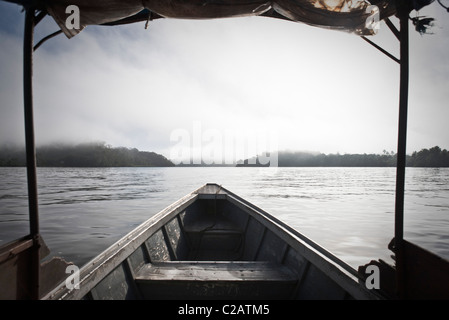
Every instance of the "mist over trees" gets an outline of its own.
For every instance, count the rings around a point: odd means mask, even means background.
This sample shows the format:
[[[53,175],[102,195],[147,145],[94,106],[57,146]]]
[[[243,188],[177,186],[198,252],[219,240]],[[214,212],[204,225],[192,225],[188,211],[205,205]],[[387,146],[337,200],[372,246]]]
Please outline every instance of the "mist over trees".
[[[60,144],[37,147],[36,156],[37,166],[42,167],[132,167],[136,166],[149,167],[161,167],[174,166],[174,164],[163,156],[154,152],[140,151],[134,148],[125,148],[123,147],[113,148],[103,143],[87,143],[89,144],[68,145]],[[24,148],[10,147],[4,147],[0,149],[0,166],[26,166],[25,152]]]
[[[324,167],[388,167],[396,165],[396,155],[385,152],[381,155],[377,154],[327,154],[311,154],[303,153],[281,152],[278,161],[280,167],[302,166],[311,167],[309,166]]]
[[[383,154],[329,154],[302,152],[283,151],[278,153],[278,166],[281,167],[396,167],[397,158],[396,153],[384,151]],[[407,155],[406,161],[407,167],[449,167],[449,153],[446,149],[442,150],[439,146],[428,149],[423,149],[418,152],[413,152],[412,155]],[[256,158],[248,159],[241,163],[236,166],[260,166],[257,157]],[[263,166],[268,166],[268,163]]]
[[[140,151],[135,148],[118,147],[114,148],[103,143],[88,143],[90,144],[67,145],[62,144],[37,147],[36,153],[37,165],[41,167],[133,167],[137,166],[148,167],[166,167],[175,166],[172,162],[163,156],[154,152]],[[330,154],[282,151],[278,155],[278,167],[396,167],[396,154],[385,151],[381,154]],[[411,155],[407,155],[407,167],[449,167],[449,151],[436,146],[429,149],[423,149],[419,152],[415,151]],[[0,166],[26,166],[25,148],[2,146],[0,150]],[[257,158],[245,160],[236,165],[240,167],[269,166],[264,162],[260,163]],[[208,166],[203,164],[198,166]]]

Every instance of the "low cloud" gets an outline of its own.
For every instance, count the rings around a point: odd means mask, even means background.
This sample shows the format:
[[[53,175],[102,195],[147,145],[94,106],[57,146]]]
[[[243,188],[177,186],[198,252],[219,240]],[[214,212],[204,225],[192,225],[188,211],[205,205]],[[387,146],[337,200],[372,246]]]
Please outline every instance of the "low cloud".
[[[175,143],[169,138],[176,129],[191,131],[194,123],[200,122],[204,128],[216,130],[224,135],[226,130],[275,131],[279,139],[279,148],[295,150],[308,149],[326,153],[339,152],[378,152],[396,149],[399,68],[396,64],[353,35],[260,17],[210,21],[154,20],[146,31],[143,24],[115,27],[89,27],[70,41],[63,36],[47,41],[35,54],[35,72],[34,76],[36,136],[37,143],[103,141],[114,146],[123,146],[158,152],[168,156]],[[449,140],[444,119],[448,118],[446,103],[449,97],[444,89],[448,84],[448,70],[439,68],[446,63],[440,43],[448,45],[447,22],[443,20],[444,33],[428,38],[412,34],[412,50],[416,47],[411,73],[409,149],[415,150],[436,145],[448,148]],[[19,143],[24,140],[21,71],[22,38],[7,29],[0,29],[2,47],[0,51],[1,89],[0,143],[13,141]],[[377,41],[394,49],[393,42],[382,29]],[[48,33],[54,28],[54,23],[46,21],[40,29]],[[419,45],[420,41],[430,48],[432,58],[426,58],[427,51]]]

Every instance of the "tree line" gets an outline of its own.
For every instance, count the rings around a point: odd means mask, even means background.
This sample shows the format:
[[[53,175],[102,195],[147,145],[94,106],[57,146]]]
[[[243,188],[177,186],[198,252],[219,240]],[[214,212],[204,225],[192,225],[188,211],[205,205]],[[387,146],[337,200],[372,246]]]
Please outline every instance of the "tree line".
[[[397,157],[396,153],[384,151],[383,154],[329,154],[301,152],[294,152],[284,151],[278,153],[278,166],[281,167],[395,167],[397,163]],[[423,149],[418,152],[414,152],[406,157],[406,165],[409,167],[449,167],[449,153],[446,149],[442,150],[439,146],[428,149]],[[252,166],[269,166],[263,161],[261,161],[257,158],[247,159],[236,165],[241,167]]]
[[[175,166],[172,162],[163,156],[154,152],[140,151],[135,148],[118,147],[114,148],[104,143],[88,143],[90,144],[67,145],[51,145],[38,147],[36,151],[37,165],[41,167],[131,167],[135,166],[152,167],[166,167]],[[278,153],[278,167],[395,167],[397,159],[396,153],[385,151],[381,154],[329,154],[301,152],[291,152],[286,151]],[[449,152],[436,146],[429,149],[424,149],[407,156],[406,163],[408,167],[449,167]],[[9,147],[1,147],[0,152],[0,166],[9,166],[13,167],[26,166],[25,148]],[[236,165],[244,167],[269,165],[262,161],[263,165],[257,158],[247,159]]]
[[[149,167],[162,167],[175,166],[172,162],[163,156],[154,152],[140,151],[135,148],[130,148],[120,147],[114,148],[104,143],[86,143],[88,144],[68,145],[62,144],[37,147],[36,152],[36,158],[37,166],[42,167],[132,167],[136,166]],[[0,149],[0,166],[26,166],[26,157],[24,148],[10,147],[4,147]]]

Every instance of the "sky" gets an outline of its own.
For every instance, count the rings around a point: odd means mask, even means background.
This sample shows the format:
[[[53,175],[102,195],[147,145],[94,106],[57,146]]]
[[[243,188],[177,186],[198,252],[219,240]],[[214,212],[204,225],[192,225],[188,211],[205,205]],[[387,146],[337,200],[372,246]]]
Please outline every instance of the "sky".
[[[353,34],[314,27],[303,24],[261,17],[211,20],[188,20],[160,19],[151,21],[147,30],[144,22],[118,27],[89,26],[71,40],[61,35],[46,42],[34,54],[34,108],[36,144],[102,142],[114,147],[127,147],[159,153],[176,162],[194,157],[213,158],[218,163],[247,158],[265,151],[309,151],[325,153],[369,153],[396,152],[399,96],[399,65]],[[449,14],[435,2],[418,13],[437,19],[432,35],[421,35],[410,26],[410,85],[407,148],[408,153],[435,146],[449,149],[449,89]],[[24,144],[22,82],[22,48],[24,15],[18,5],[0,2],[0,144]],[[383,22],[379,32],[370,38],[399,58],[399,43]],[[54,21],[48,16],[36,27],[35,42],[58,29]]]

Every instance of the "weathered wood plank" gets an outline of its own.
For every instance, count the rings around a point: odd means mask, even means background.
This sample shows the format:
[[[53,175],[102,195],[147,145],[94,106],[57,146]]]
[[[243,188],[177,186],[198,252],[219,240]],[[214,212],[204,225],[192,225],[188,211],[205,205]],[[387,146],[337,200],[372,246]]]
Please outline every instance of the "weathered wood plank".
[[[274,263],[261,261],[257,262],[192,262],[178,261],[176,262],[166,262],[155,264],[148,264],[141,268],[135,278],[137,282],[165,280],[192,281],[286,281],[296,281],[297,277],[288,267]]]
[[[145,299],[288,299],[292,297],[297,281],[297,276],[285,266],[269,262],[240,261],[236,262],[166,262],[155,265],[145,265],[136,276],[136,282],[142,294]]]
[[[243,253],[243,260],[255,260],[257,254],[265,232],[266,228],[260,223],[256,219],[250,218],[250,221],[248,223],[246,232],[245,237],[245,243]]]
[[[170,252],[166,242],[164,234],[161,229],[153,234],[145,243],[148,249],[148,253],[150,258],[150,262],[168,261],[171,260]]]
[[[174,255],[175,259],[180,260],[187,258],[189,250],[187,242],[184,234],[182,230],[181,231],[181,226],[177,217],[175,217],[167,223],[164,227],[165,228],[168,241]]]
[[[129,273],[124,263],[123,263],[106,276],[101,282],[99,282],[95,288],[96,290],[97,298],[103,300],[118,300],[135,299],[138,297],[133,289],[133,282]]]
[[[302,280],[298,290],[296,298],[303,300],[343,300],[347,293],[342,287],[332,280],[332,278],[322,272],[322,271],[312,264],[310,264],[306,271],[306,273]]]
[[[288,245],[278,237],[271,231],[267,230],[264,234],[263,240],[258,251],[256,259],[263,261],[271,261],[281,263]]]
[[[289,282],[246,281],[234,282],[230,281],[226,282],[208,281],[199,282],[195,281],[188,282],[172,280],[166,281],[154,281],[149,284],[139,286],[144,299],[155,300],[227,300],[282,300],[291,299],[292,295],[291,293],[294,289],[294,284]]]

